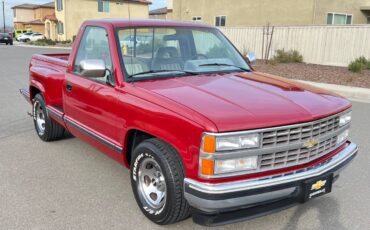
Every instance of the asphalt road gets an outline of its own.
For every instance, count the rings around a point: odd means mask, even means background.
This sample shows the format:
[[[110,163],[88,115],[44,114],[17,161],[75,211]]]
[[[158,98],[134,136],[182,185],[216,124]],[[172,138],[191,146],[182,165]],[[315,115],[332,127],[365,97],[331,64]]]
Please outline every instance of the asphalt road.
[[[34,131],[32,120],[26,113],[30,108],[17,89],[28,84],[28,61],[33,53],[66,52],[67,50],[29,48],[0,45],[0,229],[170,229],[174,228],[185,229],[203,229],[203,227],[196,225],[189,219],[172,226],[158,226],[147,220],[136,205],[130,186],[128,170],[87,144],[75,138],[68,138],[57,142],[45,143],[39,140]],[[360,153],[353,163],[344,172],[333,188],[332,193],[302,205],[274,214],[256,219],[212,229],[336,229],[370,229],[370,104],[354,103],[353,112],[352,140],[360,146]]]

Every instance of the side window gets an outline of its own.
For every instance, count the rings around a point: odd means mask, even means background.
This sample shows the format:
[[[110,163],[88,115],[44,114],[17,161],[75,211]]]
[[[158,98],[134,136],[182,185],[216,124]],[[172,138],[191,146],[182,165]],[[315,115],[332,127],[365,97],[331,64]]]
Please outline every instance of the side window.
[[[193,36],[195,44],[197,55],[204,55],[208,58],[210,59],[225,58],[231,58],[227,48],[225,47],[223,42],[216,36],[212,33],[194,30],[193,32]]]
[[[79,64],[82,60],[97,59],[104,60],[106,68],[112,72],[113,68],[112,65],[111,56],[109,48],[108,37],[106,30],[104,28],[96,27],[87,27],[81,40],[80,45],[78,49],[74,65],[74,72],[79,75],[80,71]],[[99,82],[106,83],[109,72],[108,70],[106,76],[101,78],[92,78]]]

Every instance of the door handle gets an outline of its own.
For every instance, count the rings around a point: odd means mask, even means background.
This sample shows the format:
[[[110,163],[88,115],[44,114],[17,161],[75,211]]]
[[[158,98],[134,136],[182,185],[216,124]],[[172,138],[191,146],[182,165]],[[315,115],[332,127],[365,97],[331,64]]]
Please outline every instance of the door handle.
[[[71,84],[67,84],[66,86],[66,90],[69,92],[73,91],[72,90],[72,85]]]

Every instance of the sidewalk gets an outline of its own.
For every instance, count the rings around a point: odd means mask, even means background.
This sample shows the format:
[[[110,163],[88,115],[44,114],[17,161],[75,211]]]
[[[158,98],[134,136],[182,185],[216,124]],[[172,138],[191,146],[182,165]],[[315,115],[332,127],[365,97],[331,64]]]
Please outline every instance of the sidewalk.
[[[334,92],[338,94],[351,100],[359,102],[370,103],[370,89],[366,88],[362,88],[356,87],[346,86],[331,84],[313,82],[300,80],[296,80],[296,81],[314,86],[315,87],[322,88],[326,90]]]

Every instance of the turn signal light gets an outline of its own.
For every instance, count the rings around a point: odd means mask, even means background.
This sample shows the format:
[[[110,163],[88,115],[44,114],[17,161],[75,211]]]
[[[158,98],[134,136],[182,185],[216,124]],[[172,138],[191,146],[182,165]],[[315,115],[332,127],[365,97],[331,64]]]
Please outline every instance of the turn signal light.
[[[213,176],[214,174],[214,160],[205,159],[201,159],[201,172],[203,176]]]
[[[209,136],[205,135],[203,138],[203,142],[202,147],[203,152],[208,153],[215,153],[216,147],[216,138],[213,136]]]

